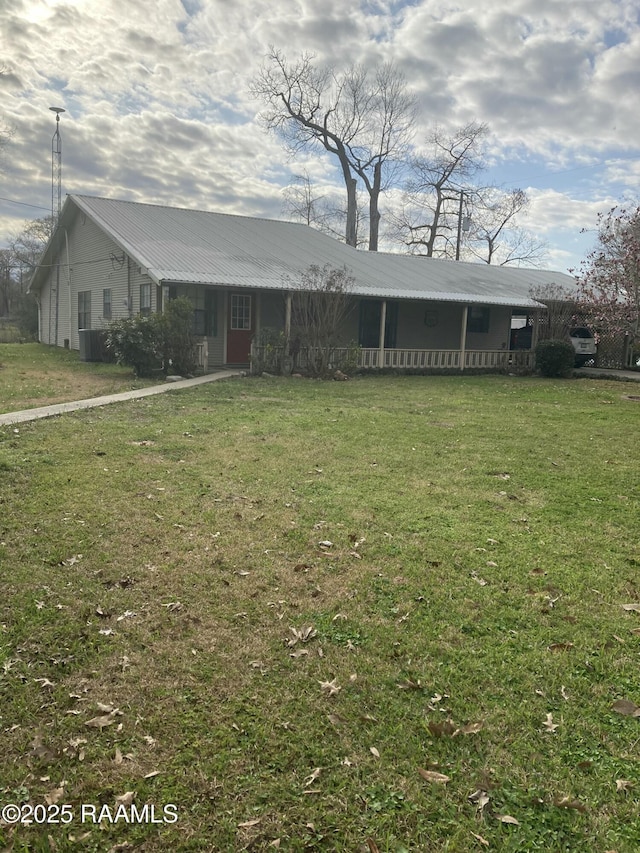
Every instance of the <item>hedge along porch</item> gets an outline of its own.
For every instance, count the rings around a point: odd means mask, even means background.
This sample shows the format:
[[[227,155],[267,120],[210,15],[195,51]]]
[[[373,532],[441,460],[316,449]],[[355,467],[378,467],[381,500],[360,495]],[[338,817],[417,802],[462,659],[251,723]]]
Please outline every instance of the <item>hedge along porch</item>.
[[[193,304],[194,331],[198,334],[201,366],[205,370],[249,364],[251,346],[259,346],[263,330],[286,331],[287,294],[297,289],[303,275],[311,266],[346,269],[353,282],[350,291],[353,307],[339,333],[344,346],[360,344],[363,367],[467,368],[501,366],[509,353],[511,313],[531,313],[543,307],[530,296],[532,288],[558,285],[574,293],[576,280],[562,273],[540,270],[517,269],[356,250],[302,224],[82,196],[68,196],[56,227],[29,286],[39,305],[40,341],[79,349],[79,329],[104,329],[112,319],[158,311],[174,296],[186,295]]]

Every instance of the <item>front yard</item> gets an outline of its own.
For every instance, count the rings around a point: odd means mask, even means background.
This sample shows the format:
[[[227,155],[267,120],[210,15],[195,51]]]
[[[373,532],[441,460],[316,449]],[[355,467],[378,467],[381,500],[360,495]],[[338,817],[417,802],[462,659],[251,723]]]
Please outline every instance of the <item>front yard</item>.
[[[234,380],[0,430],[0,725],[3,741],[0,799],[34,818],[30,825],[0,824],[0,849],[15,851],[394,851],[640,850],[640,710],[640,567],[637,432],[637,386],[583,379],[562,381],[496,376],[362,378],[342,383],[271,379]]]
[[[0,344],[0,414],[7,412],[132,390],[152,384],[149,380],[137,379],[130,368],[114,364],[84,362],[80,361],[78,352],[34,343],[17,344]]]

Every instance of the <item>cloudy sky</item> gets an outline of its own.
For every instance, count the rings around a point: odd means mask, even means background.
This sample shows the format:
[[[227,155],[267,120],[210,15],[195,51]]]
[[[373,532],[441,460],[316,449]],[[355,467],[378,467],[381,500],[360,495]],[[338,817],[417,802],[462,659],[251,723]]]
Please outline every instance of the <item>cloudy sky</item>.
[[[452,129],[472,121],[486,122],[491,130],[487,179],[507,189],[524,188],[532,199],[526,226],[548,245],[547,267],[564,271],[577,264],[593,244],[597,213],[619,203],[636,203],[640,197],[640,3],[631,0],[299,0],[0,0],[0,62],[6,72],[0,79],[0,120],[14,131],[0,173],[0,247],[29,219],[46,215],[51,206],[51,139],[56,123],[49,106],[62,107],[63,191],[275,218],[282,218],[282,187],[305,168],[321,186],[342,186],[329,156],[321,152],[290,160],[278,140],[267,135],[256,117],[262,106],[250,97],[249,86],[271,44],[293,58],[303,51],[315,52],[318,62],[376,64],[393,59],[409,81],[419,106],[415,142],[418,148],[435,124]]]

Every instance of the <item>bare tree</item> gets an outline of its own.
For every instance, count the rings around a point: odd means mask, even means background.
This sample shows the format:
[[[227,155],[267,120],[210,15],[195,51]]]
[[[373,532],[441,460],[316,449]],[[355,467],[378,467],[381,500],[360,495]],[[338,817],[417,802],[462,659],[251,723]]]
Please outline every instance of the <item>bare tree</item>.
[[[529,289],[531,298],[545,305],[547,309],[538,320],[538,340],[570,340],[569,331],[574,322],[577,308],[577,298],[575,293],[560,285],[550,284]]]
[[[344,225],[346,217],[346,209],[343,203],[338,202],[334,196],[321,193],[314,185],[307,171],[300,175],[295,175],[292,181],[283,191],[283,212],[292,219],[303,223],[337,239],[344,239]],[[362,235],[366,227],[366,218],[363,205],[358,202],[356,213],[356,247],[362,245],[364,241]]]
[[[484,141],[488,133],[488,126],[482,123],[472,122],[447,135],[437,126],[428,141],[429,151],[423,156],[415,157],[411,165],[413,174],[407,183],[403,209],[396,219],[396,236],[413,252],[430,256],[454,257],[457,234],[460,194],[484,167]]]
[[[379,206],[380,194],[388,184],[393,164],[404,157],[411,133],[414,117],[414,101],[407,93],[405,79],[391,63],[377,69],[372,77],[363,66],[352,65],[342,73],[331,67],[316,68],[313,55],[306,53],[290,64],[282,52],[271,48],[265,63],[252,85],[252,93],[268,105],[261,117],[268,130],[278,133],[292,153],[319,144],[337,159],[342,173],[347,195],[347,211],[345,237],[347,244],[356,246],[357,178],[362,180],[369,196],[369,250],[377,250],[380,217]]]
[[[344,321],[351,308],[350,295],[353,285],[353,278],[346,268],[333,268],[327,263],[323,268],[313,264],[301,274],[298,281],[288,282],[291,295],[291,338],[295,343],[293,350],[294,354],[302,348],[306,349],[308,366],[317,375],[326,375],[334,359],[335,350],[339,343]]]
[[[17,266],[22,268],[24,275],[30,277],[34,271],[38,261],[53,231],[53,220],[51,215],[28,221],[22,230],[11,240],[11,249]]]
[[[485,169],[484,145],[488,132],[487,124],[472,122],[447,135],[437,126],[430,137],[428,154],[413,159],[411,177],[406,185],[403,207],[395,222],[395,236],[413,252],[425,255],[459,259],[461,246],[461,226],[463,218],[469,222],[469,236],[465,243],[467,257],[477,258],[489,264],[540,264],[544,257],[544,245],[514,223],[516,219],[528,206],[528,198],[522,190],[505,191],[493,186],[483,186],[476,183],[477,176]]]
[[[613,335],[628,337],[631,344],[637,344],[640,339],[640,206],[635,208],[613,208],[598,217],[598,244],[582,263],[578,279],[581,295],[581,306],[593,326],[600,331]]]
[[[546,252],[544,243],[537,240],[530,233],[516,225],[515,221],[529,206],[529,198],[523,190],[517,189],[506,192],[495,187],[487,187],[474,192],[474,206],[471,230],[467,244],[468,251],[473,256],[489,264],[508,265],[519,265],[526,262],[530,266],[537,266],[543,262]]]

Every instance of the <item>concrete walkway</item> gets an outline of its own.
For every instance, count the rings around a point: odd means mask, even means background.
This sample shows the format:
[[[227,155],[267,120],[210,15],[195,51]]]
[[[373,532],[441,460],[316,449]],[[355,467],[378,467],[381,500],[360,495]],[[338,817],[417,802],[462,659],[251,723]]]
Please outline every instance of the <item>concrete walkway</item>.
[[[135,390],[70,402],[56,404],[3,414],[0,414],[0,426],[20,423],[49,417],[78,410],[103,406],[118,402],[139,399],[145,397],[170,391],[183,389],[235,376],[242,376],[245,371],[237,370],[223,370],[211,374],[207,374],[193,378],[167,382],[161,384]]]

